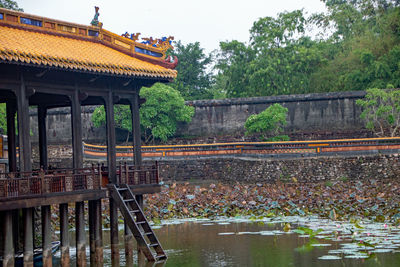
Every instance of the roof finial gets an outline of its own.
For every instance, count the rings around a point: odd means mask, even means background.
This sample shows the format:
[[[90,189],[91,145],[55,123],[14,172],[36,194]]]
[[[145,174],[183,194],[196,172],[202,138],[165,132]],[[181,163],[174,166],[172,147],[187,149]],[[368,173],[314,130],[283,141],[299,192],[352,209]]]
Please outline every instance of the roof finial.
[[[95,13],[94,17],[91,22],[91,25],[95,26],[99,26],[99,22],[98,18],[100,14],[99,15],[98,9],[99,11],[99,7],[95,6]]]

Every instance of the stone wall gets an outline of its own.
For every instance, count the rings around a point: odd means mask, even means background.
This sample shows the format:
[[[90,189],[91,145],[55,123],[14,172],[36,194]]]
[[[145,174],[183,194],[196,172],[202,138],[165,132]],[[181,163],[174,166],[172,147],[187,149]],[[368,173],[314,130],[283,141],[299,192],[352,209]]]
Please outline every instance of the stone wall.
[[[378,179],[395,178],[400,179],[400,157],[398,153],[391,155],[381,155],[334,157],[302,158],[288,159],[221,158],[215,159],[183,160],[160,161],[160,177],[165,181],[194,181],[198,182],[205,181],[216,181],[232,183],[239,182],[253,183],[260,182],[260,183],[289,182],[295,179],[299,182],[331,181],[341,179],[355,179],[359,180],[370,179]]]
[[[252,114],[258,113],[264,110],[272,104],[279,103],[288,109],[288,123],[285,129],[287,134],[298,132],[322,132],[327,131],[331,132],[352,131],[359,131],[364,128],[364,124],[360,119],[361,109],[354,103],[358,99],[364,97],[365,92],[361,91],[343,92],[312,94],[276,96],[268,97],[246,98],[215,100],[190,101],[186,103],[195,107],[195,114],[191,123],[186,125],[182,125],[178,131],[180,135],[193,136],[233,135],[244,133],[244,124],[247,118]]]
[[[72,138],[71,123],[71,112],[69,106],[64,108],[60,108],[50,109],[47,112],[46,125],[47,123],[47,136],[49,144],[62,144],[71,143]],[[106,131],[105,127],[95,128],[91,120],[91,117],[96,106],[86,106],[82,108],[83,139],[85,142],[98,143],[105,143],[106,139]],[[32,132],[31,139],[34,143],[38,142],[38,130],[37,111],[33,109],[30,113],[31,118],[30,122],[31,132]]]
[[[187,104],[195,107],[195,114],[191,123],[179,125],[177,132],[177,137],[209,137],[222,136],[231,137],[236,140],[243,138],[244,130],[243,126],[249,115],[264,111],[270,104],[279,103],[288,108],[288,123],[285,130],[294,140],[317,139],[325,139],[324,135],[333,138],[366,137],[364,125],[360,118],[361,109],[355,104],[356,100],[364,96],[366,92],[358,91],[356,92],[345,92],[314,94],[278,96],[266,97],[211,100],[188,101]],[[71,123],[70,108],[49,109],[47,117],[48,133],[48,142],[51,144],[71,142]],[[105,127],[95,128],[90,120],[95,106],[82,107],[83,140],[90,143],[105,143],[106,137]],[[36,111],[31,111],[31,119],[32,141],[37,142],[38,136]],[[117,138],[120,143],[126,140],[126,132],[117,131]]]

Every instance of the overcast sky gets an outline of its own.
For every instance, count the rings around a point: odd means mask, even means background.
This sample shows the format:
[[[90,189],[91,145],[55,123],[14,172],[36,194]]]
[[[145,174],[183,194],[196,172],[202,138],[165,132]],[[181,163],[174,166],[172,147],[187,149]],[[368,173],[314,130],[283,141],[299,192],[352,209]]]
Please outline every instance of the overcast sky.
[[[304,8],[307,13],[319,12],[324,10],[324,4],[319,0],[277,0],[273,1],[267,0],[202,0],[198,1],[188,0],[171,0],[167,1],[155,0],[147,1],[127,0],[18,0],[16,2],[28,13],[88,25],[94,14],[94,6],[100,6],[100,15],[99,19],[103,24],[104,28],[117,34],[142,32],[141,37],[151,37],[158,38],[164,36],[174,36],[176,40],[181,40],[184,44],[199,41],[202,47],[208,52],[218,48],[220,41],[236,40],[247,42],[249,38],[249,31],[254,21],[261,17],[270,16],[275,16],[280,12]]]

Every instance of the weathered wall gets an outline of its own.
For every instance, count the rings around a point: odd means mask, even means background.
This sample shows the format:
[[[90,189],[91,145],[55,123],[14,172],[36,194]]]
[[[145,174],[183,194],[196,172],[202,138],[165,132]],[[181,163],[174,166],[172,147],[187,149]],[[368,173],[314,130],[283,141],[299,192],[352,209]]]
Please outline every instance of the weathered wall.
[[[71,112],[69,107],[63,108],[49,109],[47,113],[46,121],[47,125],[47,135],[49,144],[70,143],[72,139],[71,122]],[[106,132],[105,127],[95,128],[91,120],[91,117],[93,112],[96,107],[94,106],[87,106],[82,108],[83,139],[87,142],[101,143],[105,143],[106,139]],[[30,124],[31,122],[31,133],[32,131],[31,140],[34,142],[38,142],[38,130],[37,113],[35,109],[30,113],[31,117]]]
[[[394,154],[392,155],[356,156],[342,157],[328,157],[308,158],[286,159],[249,159],[227,158],[211,159],[189,160],[175,160],[159,162],[160,170],[160,177],[165,181],[217,181],[233,183],[238,182],[244,182],[253,183],[257,182],[270,183],[278,181],[286,182],[291,181],[295,178],[299,182],[328,181],[342,179],[377,179],[394,178],[400,179],[400,154]]]
[[[243,126],[249,115],[260,112],[273,103],[279,103],[288,108],[288,124],[286,128],[286,134],[297,133],[332,132],[340,138],[340,132],[352,132],[363,130],[363,123],[359,117],[361,110],[355,103],[357,99],[362,97],[366,94],[360,90],[356,92],[347,92],[282,96],[212,100],[188,101],[187,104],[195,107],[195,114],[191,123],[180,125],[177,132],[177,136],[191,136],[243,135],[244,131]],[[48,134],[48,142],[52,144],[57,143],[68,143],[71,139],[70,118],[70,108],[50,109],[47,116]],[[86,142],[97,143],[104,143],[106,139],[106,133],[105,128],[95,128],[91,121],[91,116],[95,107],[82,107],[83,137]],[[31,112],[32,141],[37,141],[37,119],[36,112]],[[117,137],[121,141],[126,140],[126,133],[117,131]]]
[[[362,110],[355,103],[356,100],[364,96],[365,92],[359,91],[354,92],[344,92],[298,95],[292,95],[265,97],[229,99],[219,100],[191,101],[186,103],[195,107],[195,114],[191,123],[180,127],[179,134],[190,136],[202,136],[228,134],[241,134],[245,131],[243,126],[247,118],[252,114],[258,113],[264,110],[270,105],[275,103],[279,103],[288,109],[288,123],[286,129],[287,133],[303,131],[311,132],[314,131],[357,131],[363,129],[363,123],[359,117]]]

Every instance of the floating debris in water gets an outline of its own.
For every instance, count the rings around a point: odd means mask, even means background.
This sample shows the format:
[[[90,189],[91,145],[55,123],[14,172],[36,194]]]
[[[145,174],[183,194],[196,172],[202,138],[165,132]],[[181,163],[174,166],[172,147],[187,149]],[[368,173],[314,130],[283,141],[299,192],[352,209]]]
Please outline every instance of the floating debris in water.
[[[325,255],[320,257],[317,259],[324,260],[338,260],[342,259],[341,257],[332,255]]]
[[[325,243],[314,243],[316,244],[311,244],[311,246],[316,247],[327,247],[332,245],[333,244]]]
[[[256,234],[260,234],[260,232],[240,232],[236,233],[239,235],[243,235],[250,234],[248,235],[254,234],[252,235]]]
[[[227,232],[223,233],[218,233],[218,235],[233,235],[236,233],[232,232]]]
[[[360,259],[369,258],[369,255],[362,253],[364,254],[357,254],[349,255],[345,256],[345,258],[354,259]]]

